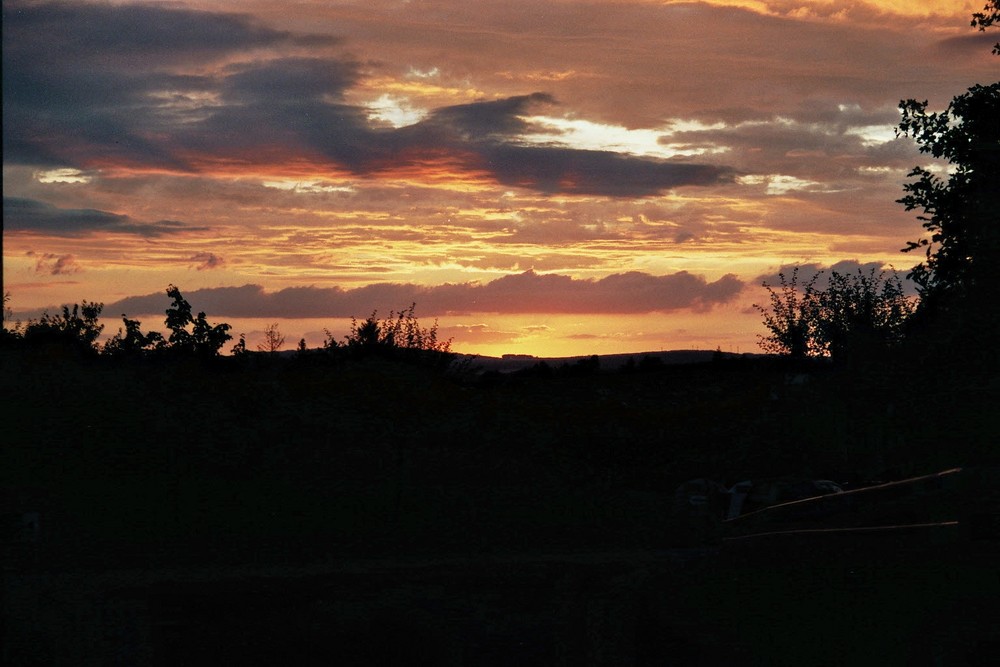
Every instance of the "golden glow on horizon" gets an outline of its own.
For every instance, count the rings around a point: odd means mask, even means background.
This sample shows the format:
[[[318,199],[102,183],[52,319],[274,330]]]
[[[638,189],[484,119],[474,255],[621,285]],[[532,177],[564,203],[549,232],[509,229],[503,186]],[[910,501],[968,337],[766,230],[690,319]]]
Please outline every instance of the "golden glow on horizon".
[[[852,6],[845,7],[842,0],[772,0],[702,0],[708,4],[748,9],[761,13],[805,19],[817,17],[831,17],[836,20],[844,20]],[[928,17],[936,15],[965,17],[982,9],[983,0],[861,0],[857,4],[862,7],[869,7],[876,11],[889,13],[905,16]],[[657,4],[685,4],[691,0],[632,0],[640,2],[652,1]],[[631,0],[622,0],[627,3]]]

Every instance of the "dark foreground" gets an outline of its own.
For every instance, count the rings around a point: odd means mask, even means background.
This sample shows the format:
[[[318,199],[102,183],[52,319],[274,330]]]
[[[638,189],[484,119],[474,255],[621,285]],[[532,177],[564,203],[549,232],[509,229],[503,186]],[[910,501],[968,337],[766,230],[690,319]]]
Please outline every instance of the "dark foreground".
[[[991,465],[996,431],[987,384],[938,394],[935,404],[949,419],[917,421],[926,397],[897,390],[908,378],[890,371],[851,376],[823,365],[797,367],[756,359],[673,366],[642,363],[611,372],[583,363],[510,375],[451,374],[378,360],[331,364],[318,357],[247,364],[127,363],[4,356],[6,381],[20,388],[3,400],[5,434],[0,471],[4,491],[3,656],[5,664],[419,664],[454,665],[977,664],[997,651],[997,635],[989,620],[999,598],[994,525],[975,509],[993,483],[978,483],[980,491],[910,494],[893,520],[905,530],[830,531],[830,512],[811,517],[812,527],[766,529],[787,519],[778,510],[713,528],[673,512],[673,490],[687,478],[709,476],[729,481],[786,475],[854,482],[903,478],[961,465],[969,472]]]

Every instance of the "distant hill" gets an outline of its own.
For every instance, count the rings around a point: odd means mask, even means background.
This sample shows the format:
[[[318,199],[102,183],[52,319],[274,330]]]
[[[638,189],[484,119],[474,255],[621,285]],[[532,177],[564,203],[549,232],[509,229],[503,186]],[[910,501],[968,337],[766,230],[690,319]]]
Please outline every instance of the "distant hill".
[[[571,365],[597,357],[602,370],[618,370],[630,362],[637,364],[654,359],[665,365],[693,364],[710,362],[717,353],[710,350],[674,350],[666,351],[603,355],[586,355],[567,357],[538,357],[530,355],[514,354],[495,357],[468,355],[459,355],[470,359],[474,366],[484,371],[495,371],[503,373],[513,372],[532,367],[543,362],[554,369],[564,365]],[[765,355],[747,353],[743,354],[722,353],[725,358],[757,358]]]

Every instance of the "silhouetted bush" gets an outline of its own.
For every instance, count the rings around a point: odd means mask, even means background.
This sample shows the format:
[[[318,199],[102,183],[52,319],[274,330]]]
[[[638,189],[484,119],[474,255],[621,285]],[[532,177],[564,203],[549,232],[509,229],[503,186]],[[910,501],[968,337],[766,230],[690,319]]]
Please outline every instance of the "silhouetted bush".
[[[422,327],[414,314],[415,303],[408,308],[397,313],[391,310],[387,318],[379,318],[376,310],[362,322],[352,318],[350,333],[346,336],[343,346],[336,345],[328,331],[327,349],[337,350],[341,346],[354,357],[378,356],[439,367],[446,367],[456,356],[450,351],[451,339],[444,341],[439,340],[437,334],[437,321],[429,328]]]
[[[905,295],[900,279],[896,274],[883,271],[877,275],[874,268],[867,273],[859,269],[855,275],[831,271],[826,285],[821,288],[817,284],[823,272],[819,272],[803,285],[798,284],[799,268],[795,267],[790,278],[779,272],[780,287],[776,290],[765,282],[763,286],[769,291],[770,303],[769,309],[754,303],[755,308],[763,315],[763,323],[770,333],[760,337],[760,347],[769,353],[786,354],[795,359],[817,356],[829,356],[839,363],[849,358],[873,357],[902,342],[908,320],[914,312],[914,302]]]
[[[51,315],[44,313],[39,320],[29,320],[18,333],[21,342],[27,347],[53,347],[89,355],[98,353],[97,341],[104,327],[98,321],[104,304],[83,301],[81,305],[63,306],[61,314]]]

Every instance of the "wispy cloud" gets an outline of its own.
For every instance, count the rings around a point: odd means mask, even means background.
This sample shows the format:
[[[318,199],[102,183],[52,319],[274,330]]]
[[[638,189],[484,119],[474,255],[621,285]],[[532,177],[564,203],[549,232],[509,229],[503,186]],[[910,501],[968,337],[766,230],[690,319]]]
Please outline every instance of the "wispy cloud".
[[[225,265],[225,261],[222,257],[210,252],[202,252],[191,257],[190,261],[194,263],[195,267],[198,271],[210,270],[220,268]]]
[[[39,254],[32,252],[27,252],[27,256],[32,257],[35,261],[35,273],[53,275],[70,275],[82,271],[81,267],[76,263],[76,258],[71,254],[58,255],[53,253],[47,253]]]

